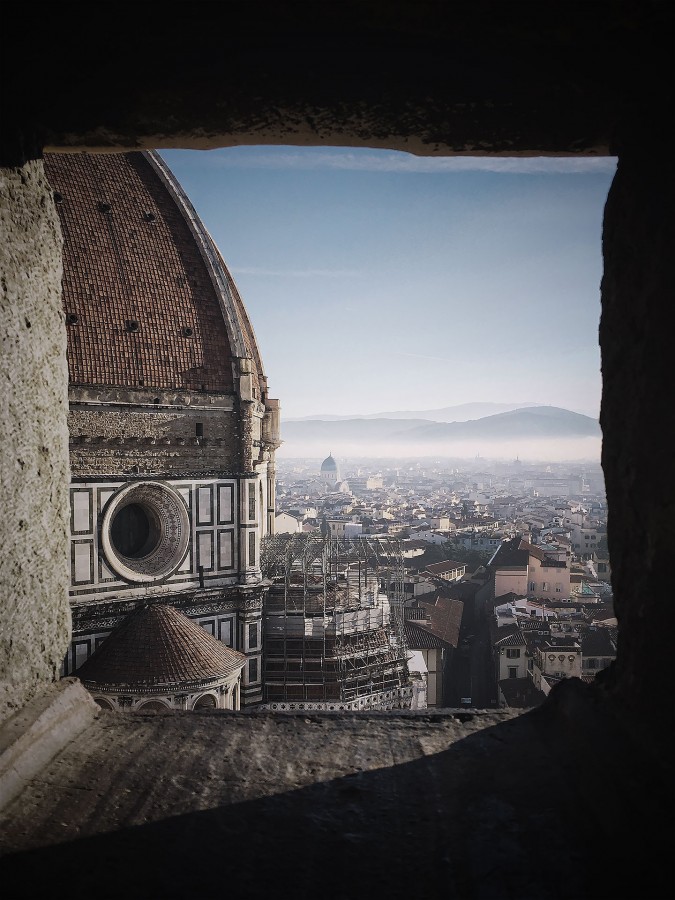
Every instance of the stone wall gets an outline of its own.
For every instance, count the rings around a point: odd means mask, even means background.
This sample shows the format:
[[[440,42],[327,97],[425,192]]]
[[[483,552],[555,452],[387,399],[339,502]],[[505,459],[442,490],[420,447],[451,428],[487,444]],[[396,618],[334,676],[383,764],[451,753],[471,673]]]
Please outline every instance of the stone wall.
[[[636,707],[671,711],[675,710],[670,691],[672,678],[671,651],[672,593],[675,493],[673,398],[675,391],[675,370],[671,362],[672,334],[666,323],[675,295],[675,189],[669,154],[657,152],[648,156],[632,147],[621,157],[606,205],[603,238],[604,270],[600,332],[603,381],[601,420],[603,432],[603,463],[608,499],[608,537],[616,613],[619,626],[617,661],[602,677],[616,680],[615,688]]]
[[[636,708],[669,692],[669,654],[660,650],[669,626],[674,491],[672,457],[673,414],[669,316],[673,296],[672,175],[665,152],[672,139],[664,133],[672,117],[672,3],[602,4],[528,4],[524,11],[505,4],[439,4],[321,5],[321,14],[290,18],[284,5],[251,8],[246,22],[238,15],[225,30],[206,27],[198,15],[186,17],[179,30],[151,9],[137,11],[133,30],[121,16],[106,23],[106,47],[124,46],[128,57],[153,61],[144,68],[112,66],[98,44],[80,40],[79,9],[43,8],[27,27],[22,9],[10,10],[5,62],[13,78],[0,132],[0,158],[2,169],[2,386],[3,408],[2,477],[3,695],[20,706],[40,678],[48,681],[63,653],[67,633],[65,496],[67,469],[64,333],[59,303],[59,232],[38,158],[45,148],[107,152],[144,147],[218,147],[252,143],[378,146],[425,154],[520,155],[618,154],[620,168],[607,204],[601,336],[603,379],[603,457],[609,509],[609,539],[620,632],[618,664],[620,694]]]
[[[107,406],[91,407],[71,406],[68,418],[72,474],[76,478],[98,475],[153,475],[234,473],[238,470],[239,450],[241,435],[237,415],[232,409],[154,408],[120,409]]]
[[[0,442],[0,467],[2,514],[0,547],[0,720],[4,719],[56,677],[69,637],[67,542],[68,481],[67,382],[65,327],[61,304],[61,230],[41,161],[32,161],[19,168],[0,170],[0,227],[1,313],[0,388],[3,436]]]

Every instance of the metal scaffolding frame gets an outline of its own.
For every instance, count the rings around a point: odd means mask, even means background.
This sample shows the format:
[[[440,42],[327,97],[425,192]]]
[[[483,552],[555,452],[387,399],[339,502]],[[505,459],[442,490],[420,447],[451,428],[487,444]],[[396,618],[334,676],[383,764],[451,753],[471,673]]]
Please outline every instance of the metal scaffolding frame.
[[[403,558],[401,542],[386,536],[368,536],[346,539],[312,533],[271,535],[264,538],[261,548],[261,572],[269,584],[263,612],[264,631],[263,674],[264,705],[289,704],[306,707],[350,708],[407,708],[412,697],[403,620]]]

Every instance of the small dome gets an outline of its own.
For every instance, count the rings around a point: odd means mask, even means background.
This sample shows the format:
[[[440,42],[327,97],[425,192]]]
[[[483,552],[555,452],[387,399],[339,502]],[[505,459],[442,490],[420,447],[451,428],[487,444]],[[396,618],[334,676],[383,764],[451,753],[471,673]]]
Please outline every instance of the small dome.
[[[162,603],[136,609],[75,672],[86,687],[116,685],[129,688],[178,687],[183,684],[221,679],[242,668],[245,663],[245,656],[237,651],[232,650],[174,607]]]
[[[337,472],[338,467],[336,461],[330,454],[321,464],[321,472]]]

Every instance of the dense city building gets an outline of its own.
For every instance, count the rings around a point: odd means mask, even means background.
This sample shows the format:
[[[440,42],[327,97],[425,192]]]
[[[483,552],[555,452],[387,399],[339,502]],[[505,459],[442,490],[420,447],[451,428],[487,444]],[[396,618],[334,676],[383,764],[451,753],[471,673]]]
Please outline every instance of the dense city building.
[[[483,458],[477,460],[348,458],[339,461],[346,488],[338,496],[323,478],[323,465],[315,459],[278,459],[277,520],[281,523],[292,513],[293,531],[318,537],[323,531],[334,538],[350,534],[361,534],[362,539],[400,541],[403,571],[402,582],[404,631],[409,655],[416,654],[418,674],[424,684],[426,706],[530,707],[539,705],[557,682],[570,676],[592,681],[616,656],[616,620],[613,616],[609,558],[606,543],[606,504],[601,468],[591,463],[513,462]],[[563,638],[574,645],[561,661],[558,647]],[[542,484],[562,486],[560,493],[542,492]]]

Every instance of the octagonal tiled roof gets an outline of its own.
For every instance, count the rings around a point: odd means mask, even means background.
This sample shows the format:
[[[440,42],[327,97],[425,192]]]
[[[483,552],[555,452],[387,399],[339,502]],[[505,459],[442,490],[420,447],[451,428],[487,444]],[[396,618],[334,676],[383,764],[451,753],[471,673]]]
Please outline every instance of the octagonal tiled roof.
[[[162,687],[175,688],[215,681],[224,678],[242,668],[245,662],[245,656],[229,647],[209,634],[199,625],[172,606],[156,603],[141,607],[128,616],[88,659],[77,670],[76,675],[86,685],[126,687],[137,690]]]

